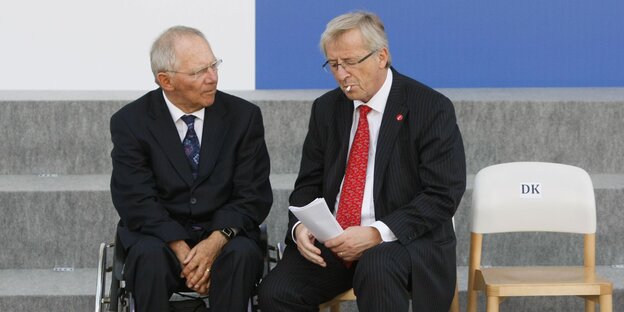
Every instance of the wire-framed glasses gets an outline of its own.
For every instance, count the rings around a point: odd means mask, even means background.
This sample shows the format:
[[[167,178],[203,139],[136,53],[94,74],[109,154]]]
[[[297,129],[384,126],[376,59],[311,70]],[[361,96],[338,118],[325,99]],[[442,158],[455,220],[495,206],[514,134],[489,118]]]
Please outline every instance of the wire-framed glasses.
[[[341,66],[346,70],[352,68],[357,65],[363,62],[376,52],[378,50],[374,50],[369,53],[363,57],[358,60],[343,60],[342,64],[334,60],[327,60],[322,66],[322,67],[325,71],[330,72],[328,71],[334,72],[338,71],[339,66]]]
[[[192,72],[184,72],[172,70],[168,70],[165,72],[169,72],[187,75],[193,79],[194,80],[196,80],[204,77],[211,71],[218,74],[218,70],[219,66],[223,63],[222,59],[216,59],[215,61],[208,65]]]

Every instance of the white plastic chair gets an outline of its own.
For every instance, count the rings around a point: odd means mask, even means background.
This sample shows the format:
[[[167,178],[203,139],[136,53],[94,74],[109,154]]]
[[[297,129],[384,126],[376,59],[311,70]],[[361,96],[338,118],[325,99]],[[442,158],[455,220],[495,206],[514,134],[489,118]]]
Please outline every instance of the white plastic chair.
[[[595,303],[599,303],[601,311],[612,311],[612,283],[595,275],[595,249],[596,215],[593,185],[589,175],[581,168],[561,164],[534,162],[516,162],[490,166],[479,171],[475,177],[472,205],[468,293],[468,312],[477,312],[477,291],[483,291],[486,297],[487,311],[498,311],[500,302],[508,297],[521,296],[579,296],[585,299],[586,311],[594,311]],[[481,268],[481,258],[483,234],[526,231],[543,232],[579,233],[584,235],[584,266],[569,267],[503,267]]]

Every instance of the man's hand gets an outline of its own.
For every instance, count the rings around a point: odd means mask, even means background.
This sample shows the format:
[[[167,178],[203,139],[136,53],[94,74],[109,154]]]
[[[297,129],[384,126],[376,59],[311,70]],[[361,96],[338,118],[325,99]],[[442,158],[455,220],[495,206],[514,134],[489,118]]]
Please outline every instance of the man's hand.
[[[173,250],[182,268],[184,268],[184,264],[183,263],[186,258],[191,250],[187,243],[183,240],[175,240],[177,241],[172,241],[168,243],[168,247]],[[183,277],[185,276],[180,276]]]
[[[224,246],[228,241],[223,234],[218,231],[214,231],[210,236],[200,242],[194,247],[190,251],[182,263],[183,265],[182,276],[186,278],[188,287],[202,295],[207,294],[210,284],[210,278],[212,271],[212,265]]]
[[[381,236],[379,232],[376,228],[369,226],[354,226],[348,228],[341,234],[337,237],[325,242],[325,246],[331,250],[340,258],[345,261],[357,261],[361,256],[364,251],[377,245],[382,242]]]
[[[316,264],[322,267],[326,267],[326,264],[324,260],[321,255],[321,250],[314,245],[315,238],[309,231],[306,226],[301,223],[296,226],[295,231],[295,236],[297,247],[301,255],[305,258],[311,262]]]

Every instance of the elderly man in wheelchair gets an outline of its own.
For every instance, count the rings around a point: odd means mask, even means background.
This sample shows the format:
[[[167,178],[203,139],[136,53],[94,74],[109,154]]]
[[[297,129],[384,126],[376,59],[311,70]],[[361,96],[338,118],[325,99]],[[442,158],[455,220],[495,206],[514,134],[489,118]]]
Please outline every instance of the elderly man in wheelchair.
[[[169,298],[173,292],[192,290],[203,296],[207,294],[211,312],[246,311],[256,283],[262,274],[262,253],[259,226],[268,215],[273,199],[269,178],[270,162],[265,140],[261,111],[255,104],[217,90],[219,59],[213,53],[209,42],[199,30],[184,26],[173,26],[162,33],[153,43],[150,54],[152,72],[158,87],[118,110],[110,119],[112,171],[110,189],[113,204],[121,219],[117,228],[117,250],[125,252],[121,279],[125,290],[131,291],[137,312],[169,312]]]

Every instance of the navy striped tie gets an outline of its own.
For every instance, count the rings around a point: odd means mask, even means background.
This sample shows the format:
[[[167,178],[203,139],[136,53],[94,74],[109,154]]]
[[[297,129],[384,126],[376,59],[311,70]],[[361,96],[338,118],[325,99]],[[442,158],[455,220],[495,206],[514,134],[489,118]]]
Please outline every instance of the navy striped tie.
[[[189,161],[194,180],[197,178],[199,162],[200,154],[200,146],[198,138],[196,133],[194,129],[194,122],[195,116],[191,115],[185,115],[180,118],[187,124],[188,129],[184,138],[183,142],[184,151]]]

